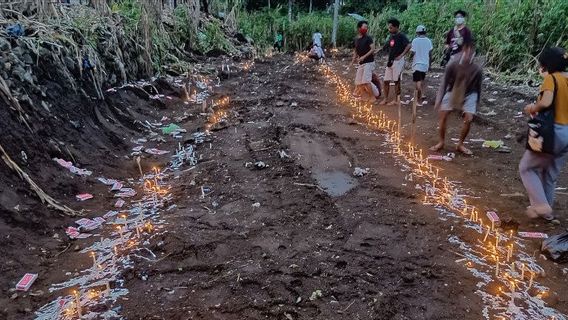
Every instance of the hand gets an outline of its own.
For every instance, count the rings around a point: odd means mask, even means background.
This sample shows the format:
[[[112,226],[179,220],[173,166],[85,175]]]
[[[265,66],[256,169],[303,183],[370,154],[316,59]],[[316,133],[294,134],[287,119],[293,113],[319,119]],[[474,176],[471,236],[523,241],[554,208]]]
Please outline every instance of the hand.
[[[361,64],[364,59],[362,58],[364,57],[360,57],[358,60],[358,63]]]
[[[529,104],[525,106],[524,111],[527,115],[531,115],[537,113],[535,112],[536,106],[533,102],[533,104]]]

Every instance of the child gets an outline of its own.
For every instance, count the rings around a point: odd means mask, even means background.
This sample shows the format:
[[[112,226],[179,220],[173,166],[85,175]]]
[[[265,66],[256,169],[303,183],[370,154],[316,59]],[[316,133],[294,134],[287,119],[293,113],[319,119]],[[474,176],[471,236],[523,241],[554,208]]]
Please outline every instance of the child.
[[[417,106],[422,106],[423,83],[432,60],[432,52],[433,46],[431,40],[426,35],[426,27],[420,24],[416,29],[417,37],[411,42],[411,57],[413,56],[412,64],[413,76],[417,93],[416,100]]]

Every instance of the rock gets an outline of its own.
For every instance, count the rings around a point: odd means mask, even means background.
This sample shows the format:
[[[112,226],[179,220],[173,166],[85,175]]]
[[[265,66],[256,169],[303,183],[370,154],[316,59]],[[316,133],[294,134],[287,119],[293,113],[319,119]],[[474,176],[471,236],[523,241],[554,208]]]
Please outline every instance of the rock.
[[[237,33],[236,32],[235,37],[239,42],[244,43],[248,43],[247,37],[241,33]]]
[[[10,71],[12,67],[12,64],[10,62],[6,62],[4,65],[4,69],[7,71]]]

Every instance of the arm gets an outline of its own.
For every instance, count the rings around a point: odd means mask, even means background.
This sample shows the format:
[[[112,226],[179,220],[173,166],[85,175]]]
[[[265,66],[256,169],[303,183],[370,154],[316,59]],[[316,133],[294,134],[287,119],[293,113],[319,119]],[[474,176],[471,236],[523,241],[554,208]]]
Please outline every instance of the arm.
[[[403,52],[398,56],[394,59],[397,60],[399,60],[405,56],[408,52],[410,50],[411,46],[409,43],[405,48]]]
[[[534,114],[539,112],[551,106],[554,99],[555,82],[552,75],[546,75],[543,84],[541,88],[541,95],[539,99],[538,99],[536,103],[527,105],[524,110],[528,114]]]
[[[539,112],[551,106],[553,101],[554,94],[553,91],[548,91],[548,90],[543,92],[541,97],[536,103],[527,105],[525,108],[525,112],[530,115],[530,114],[534,114]]]
[[[370,44],[370,49],[366,54],[359,58],[359,62],[363,61],[364,60],[371,55],[373,55],[375,52],[375,44],[373,43]]]

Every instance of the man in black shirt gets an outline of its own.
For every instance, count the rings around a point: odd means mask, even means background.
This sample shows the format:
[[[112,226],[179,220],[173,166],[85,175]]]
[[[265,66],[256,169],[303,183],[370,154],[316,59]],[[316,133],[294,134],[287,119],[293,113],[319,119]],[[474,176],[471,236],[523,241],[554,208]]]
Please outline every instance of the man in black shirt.
[[[400,23],[398,20],[393,18],[388,21],[388,28],[390,35],[382,50],[388,51],[388,58],[387,67],[385,72],[384,83],[385,96],[381,104],[385,104],[387,102],[389,93],[390,85],[394,85],[395,87],[397,98],[401,92],[400,82],[401,76],[405,63],[405,56],[411,48],[411,45],[406,35],[399,31]],[[395,99],[392,103],[396,103],[396,97]]]
[[[358,63],[358,67],[355,82],[356,87],[354,93],[355,96],[359,96],[364,93],[371,97],[374,97],[372,86],[372,76],[375,64],[374,62],[375,46],[371,37],[367,35],[368,27],[368,23],[365,21],[359,21],[357,26],[358,28],[359,34],[355,41],[355,47],[353,59],[353,63]]]

